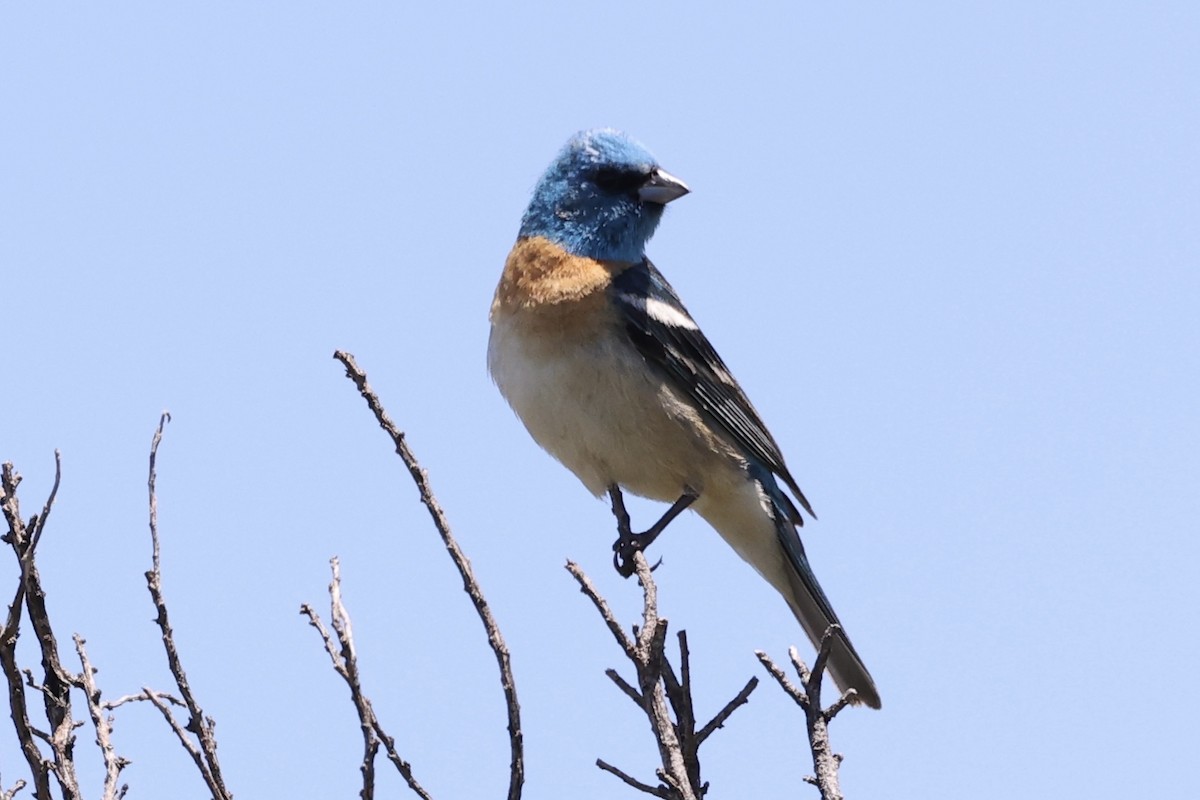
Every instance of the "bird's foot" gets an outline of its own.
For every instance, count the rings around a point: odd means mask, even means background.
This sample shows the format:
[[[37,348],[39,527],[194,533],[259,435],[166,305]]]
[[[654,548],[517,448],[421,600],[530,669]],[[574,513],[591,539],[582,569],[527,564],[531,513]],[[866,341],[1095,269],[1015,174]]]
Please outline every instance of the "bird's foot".
[[[618,524],[618,537],[613,545],[614,557],[613,561],[616,572],[626,578],[632,576],[636,570],[634,555],[643,551],[658,537],[671,521],[691,505],[699,494],[690,488],[685,488],[684,492],[656,523],[644,532],[639,534],[634,534],[631,529],[630,519],[624,505],[623,497],[618,486],[612,485],[609,490],[613,512]],[[662,563],[660,558],[651,569],[655,569]]]
[[[614,552],[613,563],[616,570],[621,576],[627,578],[633,575],[636,570],[635,554],[643,552],[653,539],[646,539],[646,533],[626,536],[622,535],[615,541],[612,548]],[[650,567],[651,571],[655,570],[663,563],[661,558]]]

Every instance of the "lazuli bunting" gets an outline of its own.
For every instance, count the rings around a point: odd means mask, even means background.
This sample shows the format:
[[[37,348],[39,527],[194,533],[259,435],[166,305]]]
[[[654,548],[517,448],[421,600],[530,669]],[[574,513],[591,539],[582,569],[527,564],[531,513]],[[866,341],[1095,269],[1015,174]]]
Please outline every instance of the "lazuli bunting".
[[[690,191],[683,182],[663,170],[645,148],[617,130],[582,131],[568,142],[538,182],[493,299],[488,357],[490,375],[537,443],[573,472],[596,497],[608,492],[619,517],[624,511],[620,490],[673,504],[660,521],[643,535],[629,538],[627,524],[616,546],[619,561],[647,544],[682,510],[691,506],[783,596],[814,645],[838,619],[810,566],[796,528],[804,523],[796,503],[815,517],[759,415],[663,275],[643,252],[668,203]],[[841,690],[855,689],[860,702],[880,708],[879,694],[865,665],[844,633],[837,634],[831,652],[828,670]]]

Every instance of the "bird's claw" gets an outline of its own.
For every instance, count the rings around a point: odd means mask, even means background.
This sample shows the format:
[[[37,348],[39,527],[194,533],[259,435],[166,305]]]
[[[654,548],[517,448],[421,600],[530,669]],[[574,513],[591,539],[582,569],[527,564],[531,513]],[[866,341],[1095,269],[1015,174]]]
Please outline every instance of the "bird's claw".
[[[618,574],[626,578],[630,577],[636,572],[636,566],[634,558],[635,554],[643,551],[648,542],[644,542],[640,536],[636,535],[619,537],[613,544],[613,564]],[[653,572],[663,563],[660,557],[649,569]]]
[[[621,536],[613,543],[613,565],[617,572],[624,578],[628,578],[634,574],[635,569],[634,555],[642,550],[644,546],[638,536]]]

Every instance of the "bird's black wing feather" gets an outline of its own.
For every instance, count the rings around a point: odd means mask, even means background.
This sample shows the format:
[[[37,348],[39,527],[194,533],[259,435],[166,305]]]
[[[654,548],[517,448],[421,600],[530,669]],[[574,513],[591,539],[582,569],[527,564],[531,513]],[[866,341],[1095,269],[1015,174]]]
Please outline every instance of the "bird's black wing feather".
[[[669,378],[675,387],[692,399],[748,455],[785,481],[805,510],[815,517],[811,507],[787,469],[778,446],[743,391],[663,275],[647,259],[625,270],[615,277],[611,286],[613,301],[623,316],[628,334],[639,352]],[[797,525],[803,522],[793,506],[789,515]]]

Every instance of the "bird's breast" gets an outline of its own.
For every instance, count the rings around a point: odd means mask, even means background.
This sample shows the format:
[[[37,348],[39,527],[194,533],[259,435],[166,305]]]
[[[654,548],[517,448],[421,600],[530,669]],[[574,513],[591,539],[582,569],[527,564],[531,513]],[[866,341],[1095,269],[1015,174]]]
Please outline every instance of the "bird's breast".
[[[513,267],[511,256],[492,308],[492,325],[488,354],[489,369],[500,390],[537,443],[577,475],[589,490],[598,495],[616,482],[635,494],[671,502],[687,487],[700,491],[713,474],[739,473],[738,460],[722,437],[715,434],[695,409],[634,348],[606,295],[608,281],[596,280],[591,291],[553,292],[548,285],[536,291],[533,271]],[[583,288],[585,270],[576,270],[575,289]]]
[[[508,258],[493,300],[491,320],[507,319],[529,337],[551,339],[595,337],[602,328],[613,324],[615,317],[608,305],[607,292],[614,276],[630,266],[622,263],[600,261],[570,254],[561,247],[540,236],[519,239]]]

